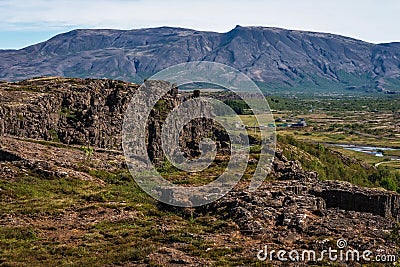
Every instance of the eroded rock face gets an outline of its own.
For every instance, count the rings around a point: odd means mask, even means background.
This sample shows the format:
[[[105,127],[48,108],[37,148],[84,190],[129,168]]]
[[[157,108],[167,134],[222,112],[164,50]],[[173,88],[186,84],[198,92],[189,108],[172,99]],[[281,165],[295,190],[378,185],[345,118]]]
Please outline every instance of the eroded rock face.
[[[0,135],[9,135],[19,137],[58,141],[67,144],[90,145],[99,148],[114,149],[121,150],[121,132],[125,112],[132,97],[138,89],[138,85],[119,81],[86,79],[41,78],[17,83],[0,83]],[[293,208],[297,210],[301,209],[323,213],[322,207],[369,213],[389,218],[399,219],[400,200],[399,195],[380,190],[367,189],[340,182],[322,182],[318,180],[317,173],[304,171],[298,161],[288,161],[278,149],[273,166],[273,177],[281,182],[278,186],[279,190],[268,189],[271,193],[272,199],[264,201],[278,202],[289,211],[294,203],[299,203],[296,199],[300,196],[303,201],[301,205]],[[147,135],[148,142],[147,147],[150,158],[155,161],[163,160],[164,156],[161,146],[161,130],[167,113],[189,98],[198,97],[198,92],[194,95],[180,95],[177,90],[167,82],[157,81],[147,81],[150,85],[156,89],[168,87],[172,89],[162,98],[162,107],[153,109],[147,121],[148,130]],[[180,143],[185,156],[192,157],[198,156],[199,142],[203,137],[212,134],[217,137],[219,149],[229,149],[229,137],[220,127],[208,119],[192,120],[184,127]],[[0,153],[0,160],[20,160],[20,157],[5,150]],[[288,223],[287,216],[281,215],[279,220],[283,223]],[[239,214],[247,214],[242,209]],[[40,169],[49,169],[39,165]],[[278,194],[283,194],[281,200]]]
[[[262,238],[273,248],[285,247],[292,248],[327,249],[328,243],[335,248],[334,242],[342,238],[348,241],[349,247],[376,250],[380,249],[388,252],[397,253],[398,246],[387,237],[399,220],[399,208],[400,194],[384,190],[364,188],[344,182],[334,181],[319,181],[317,173],[303,170],[299,162],[287,160],[278,148],[274,159],[272,175],[276,180],[272,182],[266,182],[254,192],[249,192],[246,186],[240,185],[218,200],[205,206],[199,207],[194,210],[196,214],[210,214],[220,217],[225,220],[231,220],[235,223],[242,234]],[[173,191],[168,191],[169,197],[173,197]],[[161,205],[169,210],[172,207]]]
[[[118,81],[110,80],[45,78],[15,83],[6,83],[0,84],[0,136],[8,135],[26,138],[41,139],[49,141],[57,141],[70,145],[81,145],[120,150],[122,141],[121,135],[125,113],[132,97],[138,89],[139,85]],[[156,162],[163,160],[164,156],[161,146],[161,130],[167,113],[191,96],[182,96],[178,94],[177,88],[173,88],[168,82],[156,81],[146,81],[153,88],[172,88],[163,98],[161,107],[153,109],[147,121],[147,148],[150,159]],[[211,120],[204,120],[193,120],[186,125],[183,132],[181,141],[182,149],[188,156],[196,156],[197,145],[199,140],[213,131],[220,140],[227,140],[227,135],[213,124]],[[139,108],[144,103],[137,103]],[[228,142],[224,142],[226,148]]]
[[[392,218],[392,217],[398,221],[400,217],[399,210],[400,212],[400,195],[386,191],[373,189],[368,189],[355,186],[349,183],[333,181],[326,181],[328,182],[320,183],[310,190],[310,193],[324,199],[328,208],[335,208],[360,212],[365,212],[370,213],[388,218]]]
[[[0,149],[0,162],[3,161],[10,162],[14,161],[18,161],[22,160],[22,158],[15,154],[6,150]]]
[[[399,213],[400,195],[396,193],[378,189],[363,188],[346,182],[334,181],[322,181],[318,180],[318,175],[314,172],[304,171],[301,167],[300,163],[296,161],[288,161],[282,154],[280,150],[278,150],[275,157],[273,174],[279,181],[272,183],[265,183],[262,188],[252,193],[242,189],[233,191],[209,207],[210,210],[225,210],[233,218],[238,219],[239,226],[243,220],[243,227],[246,228],[250,227],[246,223],[248,219],[253,217],[251,210],[257,218],[260,214],[269,214],[275,224],[282,225],[290,225],[302,230],[308,218],[325,216],[328,209],[334,209],[355,212],[368,213],[372,215],[377,215],[389,220],[399,220]],[[255,232],[261,231],[264,227],[259,227],[258,229],[254,228]]]
[[[399,248],[388,240],[387,235],[399,219],[400,195],[383,190],[368,189],[337,181],[319,181],[317,173],[304,170],[299,162],[287,160],[279,149],[276,152],[271,175],[273,182],[265,182],[256,192],[249,192],[245,186],[238,187],[220,199],[208,205],[196,209],[196,213],[210,213],[225,219],[231,219],[242,233],[252,235],[259,235],[278,246],[317,248],[321,245],[315,242],[320,237],[329,237],[331,241],[341,238],[348,240],[351,248],[361,244],[370,250],[383,248],[387,251],[394,251]],[[0,138],[0,161],[4,162],[1,166],[0,173],[8,179],[26,174],[28,170],[49,179],[69,176],[101,183],[78,168],[78,163],[85,159],[84,152],[65,149],[48,149],[44,146],[17,141],[16,137],[59,141],[66,144],[91,145],[97,149],[104,148],[106,155],[98,155],[101,168],[110,168],[109,162],[114,161],[115,168],[125,168],[118,163],[124,162],[121,147],[121,132],[124,113],[128,106],[130,99],[139,86],[132,84],[106,80],[53,80],[49,79],[11,84],[0,84],[0,134],[15,136],[11,138],[5,137]],[[165,119],[165,113],[177,106],[189,96],[181,96],[173,89],[163,97],[163,109],[154,109],[148,120],[148,154],[154,160],[163,159],[163,153],[161,149],[161,129]],[[229,147],[227,135],[219,127],[208,120],[203,121],[195,120],[185,126],[181,141],[182,149],[187,156],[196,156],[199,139],[212,133],[218,139],[220,149]],[[196,195],[186,201],[197,202]],[[166,83],[158,82],[158,86],[171,86]],[[163,197],[174,197],[172,191]],[[70,160],[63,162],[64,157]]]
[[[361,249],[379,250],[396,254],[399,246],[388,238],[389,234],[397,223],[399,219],[399,208],[400,194],[383,190],[363,188],[345,182],[333,181],[319,181],[316,173],[304,171],[298,162],[288,161],[278,149],[275,156],[273,174],[279,181],[266,182],[254,192],[249,192],[246,187],[237,188],[215,202],[203,207],[197,208],[195,212],[220,216],[225,219],[230,219],[236,223],[241,233],[246,235],[259,237],[268,245],[269,249],[294,249],[305,248],[319,250],[328,249],[328,245],[334,248],[336,240],[345,239],[348,243],[348,248]]]
[[[9,135],[27,138],[42,139],[52,141],[60,141],[67,144],[89,145],[105,148],[120,148],[121,140],[120,133],[122,126],[124,111],[127,107],[130,98],[139,86],[133,84],[107,80],[78,79],[46,80],[27,81],[15,84],[2,84],[0,88],[2,99],[0,106],[0,135]]]

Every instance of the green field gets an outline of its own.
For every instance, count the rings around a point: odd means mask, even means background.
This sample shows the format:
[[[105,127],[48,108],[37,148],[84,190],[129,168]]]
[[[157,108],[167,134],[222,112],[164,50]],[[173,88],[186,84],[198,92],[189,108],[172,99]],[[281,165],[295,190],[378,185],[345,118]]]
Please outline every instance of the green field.
[[[283,127],[277,127],[277,134],[285,144],[289,140],[295,140],[288,143],[297,143],[298,147],[312,151],[309,147],[322,146],[330,150],[339,152],[345,156],[357,159],[360,163],[364,162],[371,166],[373,170],[367,170],[362,176],[350,178],[346,173],[351,173],[353,169],[359,169],[354,166],[344,169],[345,173],[333,175],[324,178],[343,180],[348,180],[354,183],[366,186],[382,186],[391,190],[400,190],[400,160],[391,160],[391,157],[400,157],[400,150],[388,151],[383,151],[383,157],[379,157],[362,152],[353,151],[334,145],[339,144],[381,147],[400,149],[400,97],[395,98],[383,96],[376,97],[342,98],[331,98],[315,99],[311,97],[297,98],[268,97],[270,108],[274,110],[274,117],[293,122],[301,118],[305,119],[308,126],[299,128]],[[323,168],[317,164],[309,164],[306,160],[299,158],[309,169],[324,173]],[[381,184],[375,180],[377,176],[384,180]],[[326,162],[331,160],[327,157]],[[334,167],[331,166],[334,174]],[[339,169],[343,167],[337,165]],[[366,165],[361,169],[366,169]],[[389,180],[390,186],[387,185]]]

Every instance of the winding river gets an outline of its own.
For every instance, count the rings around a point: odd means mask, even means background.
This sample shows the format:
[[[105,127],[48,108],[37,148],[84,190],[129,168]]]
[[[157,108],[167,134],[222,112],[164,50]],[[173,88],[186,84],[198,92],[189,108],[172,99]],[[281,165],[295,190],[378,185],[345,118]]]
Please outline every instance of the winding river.
[[[332,144],[330,145],[341,147],[345,149],[354,151],[361,152],[379,157],[384,157],[389,158],[392,160],[400,160],[400,157],[396,156],[386,156],[384,155],[384,151],[400,151],[400,149],[396,148],[370,146],[343,144]]]

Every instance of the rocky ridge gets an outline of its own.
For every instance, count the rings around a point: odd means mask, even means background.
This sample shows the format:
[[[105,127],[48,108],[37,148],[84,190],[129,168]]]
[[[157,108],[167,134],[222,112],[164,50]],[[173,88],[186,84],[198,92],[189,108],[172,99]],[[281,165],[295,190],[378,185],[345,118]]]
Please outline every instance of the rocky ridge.
[[[0,109],[0,135],[7,135],[25,138],[39,139],[59,142],[69,145],[79,145],[121,150],[122,137],[121,135],[125,112],[135,91],[139,88],[139,85],[120,81],[87,79],[75,79],[53,78],[41,78],[15,83],[0,83],[0,94],[1,98]],[[173,89],[169,83],[158,81],[147,81],[153,88],[170,87],[171,89],[149,114],[147,125],[148,153],[151,159],[162,160],[163,156],[161,149],[161,127],[165,117],[165,113],[178,105],[191,95],[178,95],[177,88]],[[188,147],[193,146],[193,140],[197,140],[211,131],[217,133],[221,138],[226,139],[219,127],[215,127],[208,121],[192,120],[186,127],[192,131],[185,131],[183,149],[189,154]],[[134,103],[139,108],[143,103]],[[202,127],[202,123],[207,123],[207,127]]]
[[[400,51],[397,43],[385,44],[373,44],[333,34],[290,30],[277,28],[237,26],[227,33],[208,32],[169,27],[123,31],[119,30],[76,30],[58,35],[45,42],[30,46],[20,50],[10,50],[0,51],[0,79],[11,81],[21,80],[39,76],[54,76],[92,78],[106,78],[140,82],[159,71],[175,64],[194,61],[208,61],[222,63],[233,67],[243,72],[256,81],[263,82],[270,88],[290,88],[331,90],[339,88],[348,90],[393,92],[398,91],[398,81],[400,73]]]
[[[80,164],[87,156],[78,149],[80,145],[90,145],[98,152],[91,160],[92,168],[115,170],[125,168],[122,152],[119,148],[122,115],[131,94],[137,89],[137,85],[109,80],[55,79],[41,79],[14,84],[4,83],[0,85],[1,102],[0,107],[1,122],[0,127],[0,173],[4,179],[11,180],[32,172],[46,179],[56,179],[62,177],[70,177],[90,181],[101,185],[105,182],[89,174]],[[383,190],[365,188],[338,181],[319,181],[317,173],[303,170],[299,162],[287,160],[278,148],[274,161],[272,175],[274,181],[266,181],[256,192],[249,192],[244,184],[240,184],[231,192],[217,201],[206,206],[191,210],[191,214],[211,214],[222,219],[232,219],[240,233],[277,247],[294,248],[299,247],[311,249],[332,246],[340,238],[347,239],[350,248],[380,250],[390,253],[398,253],[399,246],[390,238],[390,234],[399,220],[400,195]],[[162,114],[155,112],[149,122],[149,131],[155,138],[149,140],[149,147],[154,159],[162,156],[160,149],[158,135],[162,122]],[[170,108],[183,100],[176,90],[171,90],[163,102]],[[189,128],[185,136],[186,141],[197,140],[201,135],[193,137],[190,131],[194,129],[200,134],[210,131],[198,123]],[[159,86],[171,86],[166,83],[159,82]],[[161,209],[172,209],[162,205]],[[188,212],[178,208],[178,212]],[[5,199],[13,197],[5,195]]]

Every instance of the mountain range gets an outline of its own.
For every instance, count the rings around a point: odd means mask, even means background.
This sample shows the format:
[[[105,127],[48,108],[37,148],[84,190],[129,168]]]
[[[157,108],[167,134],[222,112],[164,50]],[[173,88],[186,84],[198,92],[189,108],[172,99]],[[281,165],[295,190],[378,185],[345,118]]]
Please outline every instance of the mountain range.
[[[162,69],[180,63],[194,61],[209,61],[223,63],[242,71],[262,86],[263,90],[269,89],[311,91],[319,90],[349,92],[369,92],[400,93],[400,43],[374,44],[334,34],[261,27],[247,27],[237,26],[229,32],[221,33],[169,27],[128,30],[75,30],[55,36],[47,41],[18,50],[0,50],[0,80],[16,81],[39,76],[53,76],[89,78],[108,78],[136,82],[140,82]]]

